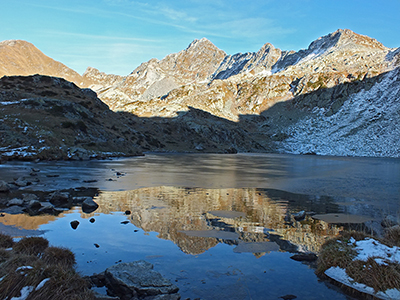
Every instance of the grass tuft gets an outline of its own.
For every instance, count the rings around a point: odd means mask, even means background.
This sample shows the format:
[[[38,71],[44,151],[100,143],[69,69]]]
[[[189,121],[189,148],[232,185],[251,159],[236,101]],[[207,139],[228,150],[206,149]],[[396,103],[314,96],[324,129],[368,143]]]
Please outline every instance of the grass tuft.
[[[89,288],[89,283],[78,274],[73,267],[75,264],[75,256],[70,250],[65,248],[49,247],[47,239],[36,237],[23,239],[14,245],[14,247],[10,252],[0,248],[0,278],[4,278],[0,281],[0,291],[1,299],[11,299],[14,297],[19,298],[22,288],[29,286],[35,288],[29,295],[27,300],[57,300],[61,299],[66,300],[90,300],[95,299],[93,292]],[[39,284],[44,282],[43,286],[39,288]]]
[[[386,245],[391,247],[396,246],[400,247],[400,226],[398,225],[397,225],[386,230],[385,235],[382,241]]]
[[[348,265],[346,269],[346,273],[357,282],[365,284],[373,288],[375,292],[381,291],[385,291],[389,289],[400,289],[400,265],[392,263],[382,264],[377,263],[374,258],[370,258],[366,261],[354,260]]]
[[[13,246],[14,244],[14,242],[11,236],[10,236],[0,233],[0,248],[9,248]]]
[[[351,231],[349,232],[342,232],[340,236],[334,239],[329,240],[322,245],[318,259],[318,264],[316,274],[321,277],[325,277],[324,271],[332,267],[339,267],[346,270],[347,275],[351,277],[355,282],[362,283],[373,288],[375,292],[381,291],[385,291],[389,289],[400,289],[400,264],[391,262],[380,263],[376,261],[376,258],[370,257],[367,261],[353,260],[357,255],[353,243],[350,242],[351,237],[357,241],[371,237],[361,232]],[[396,246],[400,247],[400,226],[396,226],[387,230],[385,236],[378,241],[390,247]]]
[[[49,244],[47,240],[41,237],[28,237],[21,240],[17,243],[14,245],[13,250],[17,253],[25,254],[30,255],[38,255],[44,252],[44,251],[48,246]]]
[[[73,267],[74,266],[76,262],[75,260],[75,256],[71,250],[65,248],[57,247],[49,247],[44,251],[42,259],[48,264],[58,264],[69,267]]]

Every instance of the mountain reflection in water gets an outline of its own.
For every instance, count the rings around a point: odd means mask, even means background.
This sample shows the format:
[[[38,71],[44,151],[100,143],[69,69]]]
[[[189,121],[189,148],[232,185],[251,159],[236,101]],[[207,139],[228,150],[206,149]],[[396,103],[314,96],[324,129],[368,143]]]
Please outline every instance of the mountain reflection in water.
[[[327,236],[337,235],[339,229],[308,217],[302,222],[298,222],[292,219],[288,223],[287,216],[289,212],[295,213],[301,210],[320,213],[337,212],[339,207],[330,199],[290,193],[276,190],[248,188],[244,189],[212,189],[168,187],[164,186],[120,192],[103,192],[94,200],[100,205],[96,213],[110,214],[117,211],[124,212],[128,210],[132,213],[127,217],[135,226],[147,232],[157,232],[159,238],[173,241],[184,253],[193,254],[200,254],[213,247],[220,242],[236,245],[246,242],[267,242],[273,240],[279,244],[283,250],[295,250],[297,245],[304,251],[318,251]],[[221,232],[237,233],[237,239],[224,237]],[[220,236],[212,237],[207,231],[221,231]],[[231,215],[227,212],[237,212]]]
[[[76,207],[57,216],[4,215],[0,220],[6,226],[12,225],[31,230],[40,230],[53,246],[69,247],[76,255],[77,269],[85,275],[101,272],[115,263],[144,259],[154,264],[154,268],[177,285],[183,298],[222,299],[275,299],[288,294],[296,295],[300,299],[351,299],[320,281],[310,266],[290,259],[293,251],[318,251],[320,246],[327,238],[337,235],[342,228],[308,216],[304,220],[296,221],[292,215],[301,211],[323,214],[353,214],[369,217],[379,224],[384,214],[399,214],[400,186],[400,161],[393,159],[345,158],[259,154],[217,155],[210,154],[194,155],[168,154],[162,155],[150,154],[143,157],[105,161],[69,162],[41,162],[34,164],[23,162],[11,162],[0,165],[0,174],[7,181],[29,174],[32,166],[39,169],[39,183],[28,186],[24,190],[60,190],[65,188],[96,187],[102,192],[94,199],[100,206],[94,213],[86,214]],[[71,228],[70,222],[76,220],[81,222],[76,229]],[[55,173],[60,177],[47,177]]]

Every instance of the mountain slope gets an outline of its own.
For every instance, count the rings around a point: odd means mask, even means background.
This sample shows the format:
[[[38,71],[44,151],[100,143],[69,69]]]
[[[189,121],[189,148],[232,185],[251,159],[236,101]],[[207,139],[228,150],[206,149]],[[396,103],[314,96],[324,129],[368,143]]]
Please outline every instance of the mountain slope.
[[[141,65],[127,77],[113,77],[106,81],[98,80],[99,85],[92,87],[99,93],[99,97],[113,109],[127,111],[140,116],[150,116],[171,117],[176,116],[179,111],[187,111],[189,106],[209,112],[217,116],[236,121],[243,114],[259,114],[276,103],[289,100],[300,95],[309,93],[317,90],[376,76],[392,68],[394,57],[390,58],[391,50],[374,39],[346,30],[341,29],[313,41],[307,49],[298,51],[283,51],[270,44],[265,44],[258,52],[232,55],[227,55],[205,39],[195,41],[186,49],[178,53],[170,55],[160,61],[154,59]],[[85,76],[96,82],[96,71],[89,69]],[[108,88],[104,88],[101,82],[106,82]]]
[[[73,82],[79,86],[89,85],[85,81],[83,77],[73,70],[45,55],[32,44],[28,42],[20,40],[8,40],[6,41],[0,42],[0,77],[4,76],[21,75],[32,75],[37,74],[53,76],[63,78],[69,81]]]
[[[102,130],[111,131],[109,139],[131,144],[130,152],[141,151],[211,152],[225,153],[246,152],[263,152],[310,153],[326,155],[342,155],[400,157],[399,150],[400,78],[400,48],[390,49],[373,39],[345,29],[336,31],[313,41],[307,49],[296,51],[282,51],[267,43],[258,52],[228,55],[206,39],[196,40],[179,53],[170,54],[161,60],[153,59],[142,64],[126,77],[103,73],[93,68],[88,68],[83,77],[84,82],[97,91],[99,98],[118,114],[104,109],[104,114],[115,119],[106,118],[100,122]],[[0,114],[4,125],[0,130],[3,135],[9,130],[14,133],[1,141],[8,141],[0,151],[31,144],[39,148],[33,136],[25,140],[26,134],[22,128],[34,126],[26,120],[19,124],[16,108],[12,115],[6,109],[19,105],[28,116],[37,110],[31,110],[36,106],[42,110],[36,119],[49,118],[47,108],[53,100],[69,100],[68,90],[61,86],[54,86],[22,80],[17,95],[6,77],[6,83],[0,95],[2,110]],[[79,112],[84,108],[74,105],[71,113],[62,104],[62,111],[67,130],[59,131],[51,126],[47,131],[67,136],[75,144],[77,134],[84,134],[84,143],[78,139],[77,144],[88,145],[103,139],[93,132],[87,135],[80,131],[79,121],[85,122]],[[30,66],[29,60],[20,62],[22,73],[24,64]],[[57,147],[71,148],[58,140]]]
[[[161,60],[153,59],[147,62],[143,63],[127,76],[112,76],[104,74],[99,77],[99,71],[93,68],[88,68],[84,74],[84,78],[95,83],[91,87],[98,93],[100,98],[114,110],[119,110],[126,104],[136,101],[141,102],[145,102],[151,99],[163,96],[172,90],[186,84],[207,81],[219,66],[225,56],[225,52],[219,49],[208,40],[204,38],[203,39],[194,41],[185,49],[178,53],[170,54]]]
[[[364,88],[358,92],[351,95],[346,99],[340,109],[334,114],[327,114],[327,108],[316,106],[310,115],[287,127],[284,131],[288,138],[279,145],[279,151],[297,154],[306,153],[315,153],[321,155],[352,156],[400,157],[400,68],[396,69],[380,76],[379,80],[368,90]]]

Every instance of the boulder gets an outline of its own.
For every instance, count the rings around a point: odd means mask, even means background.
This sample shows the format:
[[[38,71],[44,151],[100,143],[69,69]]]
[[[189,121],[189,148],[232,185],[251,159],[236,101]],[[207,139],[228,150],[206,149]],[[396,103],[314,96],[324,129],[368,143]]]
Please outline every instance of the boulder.
[[[0,192],[9,192],[10,188],[8,184],[5,181],[1,180],[0,181]]]
[[[153,265],[150,263],[143,260],[127,263],[121,263],[110,267],[106,269],[105,274],[106,285],[109,289],[123,300],[135,298],[140,299],[164,299],[175,300],[180,299],[180,295],[177,293],[179,289],[168,280],[162,277],[160,273],[153,270]]]
[[[38,211],[38,214],[43,214],[58,215],[61,211],[62,210],[57,210],[54,206],[54,205],[48,202],[40,202],[41,207]]]
[[[28,181],[23,177],[21,177],[17,179],[14,183],[16,186],[21,187],[25,187],[31,184],[32,183]]]
[[[56,191],[56,192],[53,193],[50,198],[50,203],[58,207],[63,207],[70,208],[72,205],[72,201],[69,193]]]
[[[82,211],[85,213],[91,213],[95,211],[98,207],[99,206],[92,198],[88,197],[87,198],[87,199],[82,202]]]
[[[9,200],[7,204],[7,206],[15,206],[13,205],[21,206],[25,203],[24,202],[22,199],[12,198],[14,199]]]
[[[75,220],[70,222],[71,228],[75,230],[79,225],[80,224],[79,221]]]
[[[35,210],[39,210],[42,206],[42,204],[37,200],[30,200],[27,207],[30,209]]]
[[[35,194],[22,194],[23,199],[24,201],[39,200],[39,197]]]

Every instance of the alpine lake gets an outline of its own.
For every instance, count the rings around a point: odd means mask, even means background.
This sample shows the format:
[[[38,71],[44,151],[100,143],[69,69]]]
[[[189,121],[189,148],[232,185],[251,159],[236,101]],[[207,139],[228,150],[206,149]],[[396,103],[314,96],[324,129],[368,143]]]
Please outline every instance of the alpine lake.
[[[154,269],[179,287],[182,299],[279,299],[285,295],[295,295],[299,299],[353,299],[330,282],[319,279],[315,274],[315,262],[300,262],[290,258],[298,252],[318,252],[323,243],[348,228],[379,233],[381,220],[388,215],[400,217],[400,160],[393,158],[366,158],[307,156],[276,154],[149,154],[139,157],[103,160],[79,161],[22,162],[16,161],[0,164],[0,179],[9,182],[28,175],[33,168],[37,171],[36,182],[20,189],[28,191],[54,191],[72,188],[92,188],[95,192],[94,201],[100,206],[93,212],[85,214],[79,206],[67,209],[56,215],[33,215],[4,212],[0,218],[0,230],[16,237],[27,235],[42,235],[54,246],[66,247],[75,252],[78,270],[83,276],[98,273],[117,263],[145,260],[153,264]],[[347,221],[331,221],[328,217],[345,216]],[[71,221],[79,221],[79,227],[71,227]]]

